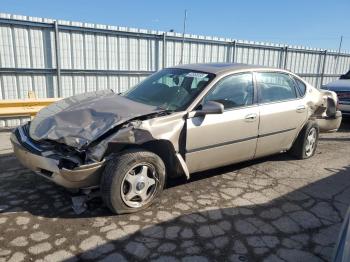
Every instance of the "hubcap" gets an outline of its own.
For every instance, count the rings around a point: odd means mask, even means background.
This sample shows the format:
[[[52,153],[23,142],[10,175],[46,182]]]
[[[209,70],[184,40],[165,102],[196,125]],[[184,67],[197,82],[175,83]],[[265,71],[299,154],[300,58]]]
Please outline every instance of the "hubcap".
[[[136,190],[139,191],[140,191],[145,187],[145,183],[143,182],[138,182],[136,186]]]
[[[316,145],[317,133],[316,128],[311,128],[308,134],[306,139],[305,152],[306,156],[311,156],[314,152]]]
[[[122,182],[121,187],[121,195],[122,199],[127,206],[135,208],[141,207],[151,201],[155,195],[158,183],[158,176],[153,166],[147,163],[142,163],[134,166],[127,172]]]

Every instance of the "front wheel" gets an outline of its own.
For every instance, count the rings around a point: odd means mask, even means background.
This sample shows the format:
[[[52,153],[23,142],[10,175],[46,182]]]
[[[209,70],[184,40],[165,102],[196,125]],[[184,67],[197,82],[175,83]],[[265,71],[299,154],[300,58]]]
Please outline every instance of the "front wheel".
[[[127,151],[109,161],[102,176],[101,183],[101,193],[104,202],[111,211],[117,214],[130,213],[136,212],[146,208],[152,204],[160,195],[163,189],[165,182],[165,167],[161,158],[157,155],[148,151],[140,149]]]
[[[317,123],[310,121],[304,127],[299,134],[292,147],[290,151],[290,153],[299,159],[306,159],[312,157],[315,153],[317,147],[319,134],[319,129]]]

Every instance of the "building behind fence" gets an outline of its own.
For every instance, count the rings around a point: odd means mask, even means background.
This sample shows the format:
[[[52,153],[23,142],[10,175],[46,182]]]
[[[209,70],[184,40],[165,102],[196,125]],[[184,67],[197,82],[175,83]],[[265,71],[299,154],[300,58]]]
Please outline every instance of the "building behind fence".
[[[38,98],[51,97],[65,97],[80,93],[103,89],[112,89],[118,92],[122,92],[134,85],[150,74],[162,68],[179,64],[181,60],[182,48],[183,54],[182,63],[235,62],[261,65],[288,69],[296,73],[312,84],[318,87],[337,78],[349,70],[350,64],[350,53],[339,53],[333,50],[312,49],[303,47],[244,41],[225,38],[191,35],[186,34],[183,42],[183,35],[178,33],[155,31],[77,22],[73,22],[5,14],[0,14],[0,100],[9,99],[22,99],[27,97],[29,91],[34,91]],[[0,126],[17,125],[19,120],[0,120]]]

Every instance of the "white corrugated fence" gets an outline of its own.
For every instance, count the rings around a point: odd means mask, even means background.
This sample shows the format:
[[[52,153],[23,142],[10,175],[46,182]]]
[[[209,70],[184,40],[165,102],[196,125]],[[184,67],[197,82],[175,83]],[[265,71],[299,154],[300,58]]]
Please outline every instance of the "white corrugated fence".
[[[150,74],[162,68],[178,64],[181,60],[182,34],[86,23],[65,21],[5,14],[0,14],[0,100],[7,99],[19,99],[26,98],[29,91],[34,91],[39,98],[64,96],[65,97],[84,92],[109,88],[121,93],[136,84]],[[182,63],[223,62],[233,62],[255,64],[289,69],[298,74],[315,86],[319,87],[323,84],[333,80],[350,69],[350,54],[346,53],[339,54],[335,51],[277,44],[253,42],[224,38],[193,35],[186,34],[184,44]],[[18,125],[21,120],[0,120],[0,126],[9,126]]]

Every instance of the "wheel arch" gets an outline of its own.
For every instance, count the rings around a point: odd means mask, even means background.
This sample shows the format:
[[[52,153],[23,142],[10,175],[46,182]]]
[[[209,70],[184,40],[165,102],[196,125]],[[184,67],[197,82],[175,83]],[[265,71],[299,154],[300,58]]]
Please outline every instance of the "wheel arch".
[[[291,148],[287,151],[299,159],[303,159],[308,158],[314,155],[316,150],[319,133],[319,127],[317,123],[318,122],[313,119],[309,119],[303,126],[293,142]],[[313,151],[312,155],[308,156],[305,157],[304,149],[305,137],[307,136],[306,132],[312,127],[314,127],[317,129],[316,142],[315,140],[316,145]]]
[[[290,146],[288,150],[290,150],[293,146],[296,141],[300,135],[304,130],[306,127],[307,129],[308,124],[312,122],[316,124],[318,128],[318,132],[319,130],[318,124],[316,120],[317,119],[312,118],[308,118],[310,119],[307,119],[300,129],[297,133],[292,142],[290,145]]]
[[[166,172],[167,176],[172,177],[187,176],[185,177],[189,178],[188,170],[186,165],[181,155],[175,151],[173,144],[169,141],[164,139],[160,139],[158,140],[152,140],[145,142],[141,144],[127,144],[111,143],[109,146],[109,154],[120,154],[126,150],[139,149],[144,149],[156,154],[161,158],[164,163],[166,168]]]

